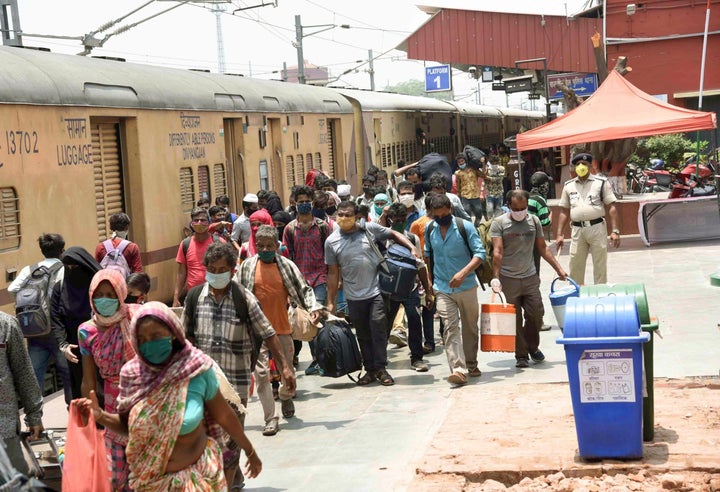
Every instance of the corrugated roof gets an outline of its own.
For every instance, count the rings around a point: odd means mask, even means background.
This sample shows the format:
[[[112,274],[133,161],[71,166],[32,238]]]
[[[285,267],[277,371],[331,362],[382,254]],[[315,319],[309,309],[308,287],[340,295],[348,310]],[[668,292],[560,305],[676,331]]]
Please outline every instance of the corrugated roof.
[[[594,33],[602,31],[602,19],[586,18],[568,18],[564,16],[536,15],[448,9],[441,8],[424,24],[399,45],[398,49],[406,51],[409,59],[428,60],[457,65],[480,65],[500,67],[514,67],[515,61],[537,58],[547,58],[548,70],[560,72],[597,72],[590,38]],[[542,63],[522,65],[525,69],[542,69]]]

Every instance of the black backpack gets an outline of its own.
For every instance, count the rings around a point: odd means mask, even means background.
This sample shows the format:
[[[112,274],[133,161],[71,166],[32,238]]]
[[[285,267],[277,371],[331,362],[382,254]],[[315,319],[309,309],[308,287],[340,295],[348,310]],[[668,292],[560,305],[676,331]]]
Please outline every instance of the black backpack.
[[[15,306],[16,316],[25,338],[31,338],[45,336],[51,333],[50,297],[56,274],[63,266],[63,262],[57,262],[49,268],[36,264],[30,267],[30,274],[17,293]]]
[[[246,298],[237,282],[231,281],[231,294],[235,305],[236,315],[246,325],[252,344],[251,362],[250,371],[254,370],[260,351],[263,341],[263,339],[252,330]],[[204,284],[191,288],[187,295],[184,306],[185,314],[188,324],[185,328],[187,337],[195,338],[197,303]]]
[[[324,376],[336,378],[346,375],[353,379],[350,373],[360,371],[362,367],[362,360],[355,335],[346,321],[339,319],[326,321],[315,338],[317,363],[324,372]]]

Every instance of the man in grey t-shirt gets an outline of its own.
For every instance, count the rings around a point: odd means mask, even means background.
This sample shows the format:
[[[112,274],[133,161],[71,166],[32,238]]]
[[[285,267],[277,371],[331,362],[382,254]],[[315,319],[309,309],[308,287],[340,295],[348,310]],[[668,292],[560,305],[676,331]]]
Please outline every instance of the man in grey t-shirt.
[[[495,292],[504,291],[508,304],[514,304],[516,309],[516,342],[515,347],[516,367],[523,368],[529,367],[529,357],[538,364],[546,358],[539,348],[539,332],[542,325],[544,310],[539,286],[540,282],[536,272],[533,256],[534,248],[553,267],[561,279],[565,280],[567,275],[547,247],[540,222],[536,216],[528,214],[528,192],[523,190],[510,190],[506,197],[511,211],[495,219],[491,226],[490,233],[493,243],[493,278],[491,286]],[[525,321],[523,325],[523,310]]]
[[[387,363],[388,321],[384,302],[380,292],[378,280],[378,269],[380,258],[370,241],[384,241],[391,239],[412,251],[415,256],[419,255],[414,246],[404,235],[373,222],[360,224],[358,213],[358,206],[355,202],[343,201],[338,206],[336,221],[339,227],[325,241],[325,260],[328,266],[327,297],[327,307],[330,312],[334,312],[340,278],[342,275],[344,292],[348,303],[349,318],[355,328],[366,372],[358,381],[358,385],[366,385],[375,380],[386,386],[394,385],[394,381],[386,369]]]

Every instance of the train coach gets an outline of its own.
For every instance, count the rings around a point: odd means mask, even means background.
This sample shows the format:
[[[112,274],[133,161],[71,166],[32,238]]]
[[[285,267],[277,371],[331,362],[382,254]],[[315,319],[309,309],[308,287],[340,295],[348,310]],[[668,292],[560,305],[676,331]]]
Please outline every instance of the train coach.
[[[341,90],[243,78],[239,76],[173,69],[0,46],[0,188],[0,309],[11,312],[14,306],[6,288],[22,267],[40,259],[36,239],[43,231],[63,234],[68,246],[79,245],[91,250],[109,235],[108,216],[121,211],[131,215],[130,238],[140,246],[144,264],[153,281],[153,299],[170,300],[176,272],[175,257],[190,210],[199,198],[228,194],[237,210],[243,194],[263,189],[276,190],[285,201],[291,186],[304,182],[305,172],[314,167],[339,180],[346,179],[356,187],[370,164],[392,169],[400,159],[410,162],[433,150],[451,158],[466,143],[484,147],[524,128],[531,128],[542,122],[537,113],[518,111],[509,116],[501,110],[419,97],[351,90]]]

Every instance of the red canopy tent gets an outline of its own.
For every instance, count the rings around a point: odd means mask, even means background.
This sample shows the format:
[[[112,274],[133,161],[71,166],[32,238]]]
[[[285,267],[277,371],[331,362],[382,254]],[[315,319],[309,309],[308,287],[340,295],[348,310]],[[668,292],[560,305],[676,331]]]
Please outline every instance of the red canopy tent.
[[[675,106],[661,101],[638,89],[617,72],[613,70],[593,95],[578,107],[553,121],[534,129],[517,135],[517,149],[526,150],[643,136],[658,134],[677,133],[717,128],[716,113],[691,110]]]

